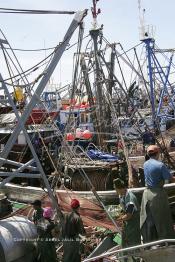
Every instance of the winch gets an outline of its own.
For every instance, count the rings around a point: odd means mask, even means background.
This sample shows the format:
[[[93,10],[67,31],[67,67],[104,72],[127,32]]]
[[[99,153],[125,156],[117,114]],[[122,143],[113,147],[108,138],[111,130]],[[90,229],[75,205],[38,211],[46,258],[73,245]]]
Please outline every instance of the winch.
[[[36,250],[35,246],[37,235],[37,231],[35,225],[26,218],[21,216],[13,216],[0,221],[0,261],[3,262],[33,262],[34,259],[36,255]]]

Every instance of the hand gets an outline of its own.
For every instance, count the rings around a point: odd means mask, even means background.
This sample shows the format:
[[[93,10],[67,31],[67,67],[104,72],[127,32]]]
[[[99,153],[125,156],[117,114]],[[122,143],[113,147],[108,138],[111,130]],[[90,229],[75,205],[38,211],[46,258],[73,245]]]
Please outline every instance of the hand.
[[[94,228],[90,226],[86,227],[85,226],[86,235],[88,236],[94,233]]]
[[[124,224],[123,220],[119,220],[121,221],[116,221],[118,222],[117,225],[123,229],[124,225]]]
[[[121,215],[117,217],[116,220],[118,222],[122,221],[123,219],[123,215]]]
[[[96,191],[94,185],[91,189],[92,192],[94,193]]]

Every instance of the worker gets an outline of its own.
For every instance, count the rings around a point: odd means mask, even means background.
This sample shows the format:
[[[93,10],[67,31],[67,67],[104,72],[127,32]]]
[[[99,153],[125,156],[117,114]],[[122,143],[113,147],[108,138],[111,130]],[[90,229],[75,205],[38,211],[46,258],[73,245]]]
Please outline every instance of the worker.
[[[63,245],[63,262],[80,262],[81,260],[81,244],[80,242],[81,236],[85,235],[85,231],[82,220],[79,213],[80,207],[80,203],[77,199],[73,199],[71,200],[71,204],[72,212],[70,213],[65,215],[65,219],[62,231]]]
[[[128,191],[126,184],[120,179],[118,178],[113,181],[114,185],[116,191],[119,196],[120,202],[120,204],[122,208],[122,215],[116,220],[118,221],[122,221],[123,223],[122,238],[122,247],[124,248],[132,246],[139,245],[141,241],[140,228],[140,211],[138,202],[136,197],[132,192]]]
[[[145,127],[145,130],[143,134],[142,135],[143,146],[143,150],[145,153],[145,149],[148,145],[155,144],[155,137],[153,133],[152,134],[151,130],[148,129],[146,125]]]
[[[143,239],[144,243],[158,240],[162,239],[166,239],[175,238],[174,236],[172,219],[168,201],[167,195],[163,187],[164,183],[168,181],[175,182],[175,178],[171,175],[165,164],[158,160],[160,155],[160,148],[156,145],[150,145],[147,149],[147,153],[150,159],[144,163],[144,173],[146,189],[144,191],[142,199],[141,208],[140,220],[141,232]]]
[[[52,235],[52,231],[55,227],[55,225],[52,219],[53,217],[53,211],[51,207],[45,207],[43,211],[43,217],[38,221],[37,225],[38,239],[37,243],[38,251],[38,255],[37,262],[56,262],[57,260],[56,249],[54,240]]]
[[[13,212],[12,204],[11,203],[7,198],[7,197],[4,193],[0,193],[0,219],[5,217],[9,215]]]
[[[38,221],[42,218],[43,218],[43,213],[44,211],[42,207],[42,203],[40,199],[39,201],[38,199],[36,200],[32,203],[34,210],[32,218],[32,221],[35,222],[33,223],[37,225]]]

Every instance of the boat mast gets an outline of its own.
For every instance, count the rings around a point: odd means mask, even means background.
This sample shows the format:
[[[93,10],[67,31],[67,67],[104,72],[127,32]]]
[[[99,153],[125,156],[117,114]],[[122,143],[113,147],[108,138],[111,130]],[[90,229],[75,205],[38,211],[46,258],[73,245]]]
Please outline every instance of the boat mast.
[[[148,66],[149,86],[150,86],[150,99],[152,115],[152,121],[155,129],[156,112],[155,111],[155,83],[153,79],[153,62],[151,53],[154,48],[155,39],[154,41],[154,39],[149,32],[149,27],[147,28],[148,30],[146,30],[145,21],[145,9],[142,9],[141,4],[141,0],[138,0],[139,17],[140,23],[140,34],[141,40],[145,45],[146,49],[146,53]]]
[[[99,62],[98,51],[98,40],[101,34],[101,28],[98,27],[97,20],[97,16],[101,13],[100,9],[97,9],[97,2],[100,0],[93,0],[93,7],[91,8],[93,19],[93,24],[92,22],[93,27],[91,31],[90,29],[90,34],[92,38],[94,46],[94,50],[95,66],[95,77],[96,97],[96,101],[97,109],[98,125],[97,129],[99,133],[98,136],[98,145],[102,145],[102,133],[104,130],[104,118],[103,101],[103,97],[101,79],[100,66]]]
[[[112,98],[112,93],[115,82],[114,79],[115,62],[115,57],[116,43],[114,43],[110,45],[111,49],[110,59],[109,66],[108,82],[107,89],[110,97]],[[112,123],[111,109],[109,105],[108,104],[107,112],[108,126],[107,124],[108,133],[111,133],[111,121]]]
[[[88,96],[88,100],[90,108],[92,121],[93,123],[95,135],[97,132],[97,137],[99,142],[98,133],[99,135],[98,124],[98,119],[96,110],[95,106],[94,99],[91,87],[91,85],[89,77],[88,70],[85,59],[85,57],[82,53],[81,59],[81,63],[80,61],[81,67],[82,73],[83,73],[85,85],[86,87],[86,91]]]
[[[148,71],[149,79],[150,91],[150,95],[152,114],[152,119],[154,127],[155,127],[156,116],[155,105],[155,83],[153,77],[153,67],[152,52],[154,48],[154,42],[155,42],[153,38],[146,38],[142,40],[145,44],[146,48],[147,59],[148,63]]]

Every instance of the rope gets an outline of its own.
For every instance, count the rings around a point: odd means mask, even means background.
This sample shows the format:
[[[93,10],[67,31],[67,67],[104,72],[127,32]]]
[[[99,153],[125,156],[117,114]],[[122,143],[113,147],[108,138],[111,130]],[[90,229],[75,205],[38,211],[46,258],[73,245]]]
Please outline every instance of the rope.
[[[19,76],[22,78],[23,74],[25,77],[26,73],[30,73],[28,74],[32,73],[29,71],[33,71],[32,72],[37,70],[39,69],[38,67],[39,65],[43,66],[45,63],[43,62],[47,61],[47,59],[51,58],[54,53],[56,48],[58,48],[58,46],[56,46],[53,52],[52,51],[49,55],[39,62],[32,67],[24,71],[23,71],[21,67],[22,72],[21,74],[18,70],[18,74],[13,77],[15,78]],[[18,61],[16,56],[14,52],[15,49],[11,49],[13,48],[9,45],[9,43],[7,44],[11,47],[8,49],[10,49],[15,57],[16,60]],[[77,45],[77,42],[68,47],[65,51],[69,50],[71,48],[76,45]],[[8,78],[3,81],[7,84],[7,81],[12,79],[10,78]],[[2,35],[3,35],[6,40],[7,40],[4,34],[0,28],[0,31]],[[87,38],[89,35],[90,34],[86,35],[83,39]],[[18,64],[19,66],[19,61]],[[41,64],[44,63],[43,65]],[[6,47],[5,49],[7,49]],[[66,42],[66,39],[65,40]]]
[[[12,49],[15,51],[30,52],[36,52],[43,51],[54,50],[58,47],[56,46],[52,47],[46,48],[30,49],[15,48]],[[76,45],[77,45],[78,42],[73,43],[75,44],[69,45],[68,46],[65,51],[69,50],[70,49]],[[89,35],[90,34],[86,35],[83,39],[83,40],[87,38]],[[4,47],[4,49],[11,50],[10,48],[6,47]]]

